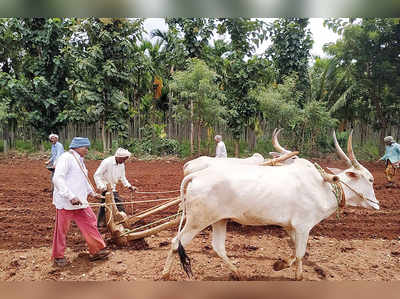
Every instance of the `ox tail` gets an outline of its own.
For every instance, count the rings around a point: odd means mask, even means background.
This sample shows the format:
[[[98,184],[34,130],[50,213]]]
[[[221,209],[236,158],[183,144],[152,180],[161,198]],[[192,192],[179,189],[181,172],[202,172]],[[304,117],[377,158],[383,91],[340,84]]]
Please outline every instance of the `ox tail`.
[[[179,239],[178,250],[178,252],[181,264],[183,269],[189,278],[191,278],[193,275],[191,267],[191,263],[190,259],[186,253],[184,248]]]
[[[181,229],[185,215],[186,211],[185,202],[185,188],[190,181],[191,183],[192,177],[193,179],[193,174],[192,174],[185,177],[184,178],[181,183],[180,190],[181,206],[182,210],[182,214],[178,230],[178,236],[177,234],[178,242],[178,249],[177,249],[181,264],[182,267],[185,272],[189,278],[193,275],[191,267],[191,263],[190,259],[186,253],[180,239],[181,235],[180,236]]]
[[[180,237],[180,232],[182,227],[183,221],[185,217],[186,212],[185,201],[185,188],[188,183],[192,180],[193,176],[193,174],[185,177],[184,178],[181,183],[180,190],[180,194],[181,204],[182,214],[181,219],[179,224],[178,233],[178,240]]]

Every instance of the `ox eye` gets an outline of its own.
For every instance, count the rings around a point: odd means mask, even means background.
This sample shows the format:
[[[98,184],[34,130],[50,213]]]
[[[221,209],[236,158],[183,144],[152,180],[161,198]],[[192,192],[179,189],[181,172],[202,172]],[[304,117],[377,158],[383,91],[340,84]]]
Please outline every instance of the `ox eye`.
[[[373,179],[369,179],[369,180],[372,184],[374,181]]]

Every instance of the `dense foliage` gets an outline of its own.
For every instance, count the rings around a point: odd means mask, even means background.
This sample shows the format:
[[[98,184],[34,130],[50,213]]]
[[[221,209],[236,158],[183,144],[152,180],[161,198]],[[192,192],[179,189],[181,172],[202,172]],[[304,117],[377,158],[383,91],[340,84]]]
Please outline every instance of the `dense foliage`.
[[[325,25],[341,36],[336,42],[324,46],[326,57],[311,57],[310,52],[313,42],[308,19],[296,18],[280,18],[273,21],[243,18],[166,18],[167,31],[155,30],[146,34],[143,19],[107,18],[0,18],[0,131],[2,138],[0,145],[4,151],[20,147],[34,149],[44,142],[50,132],[60,133],[66,142],[76,135],[85,135],[93,139],[94,148],[106,152],[122,145],[128,147],[137,155],[168,155],[211,154],[213,147],[213,136],[218,133],[224,135],[229,155],[245,154],[257,150],[265,154],[271,149],[270,134],[274,127],[284,128],[282,139],[287,146],[309,154],[330,152],[332,148],[330,135],[333,129],[343,133],[354,127],[356,131],[356,141],[370,149],[376,156],[378,143],[382,152],[383,136],[391,134],[400,139],[400,30],[399,19],[382,18],[340,19],[325,19]],[[262,54],[260,48],[268,41],[268,46]],[[347,134],[339,133],[340,139]]]

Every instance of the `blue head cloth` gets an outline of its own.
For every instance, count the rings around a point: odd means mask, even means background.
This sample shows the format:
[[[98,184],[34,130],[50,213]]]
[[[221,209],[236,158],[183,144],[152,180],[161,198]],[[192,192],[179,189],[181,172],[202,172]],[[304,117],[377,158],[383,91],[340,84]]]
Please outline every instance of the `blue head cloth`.
[[[70,149],[82,147],[88,147],[90,146],[90,142],[88,138],[84,137],[74,137],[71,142],[69,146]]]

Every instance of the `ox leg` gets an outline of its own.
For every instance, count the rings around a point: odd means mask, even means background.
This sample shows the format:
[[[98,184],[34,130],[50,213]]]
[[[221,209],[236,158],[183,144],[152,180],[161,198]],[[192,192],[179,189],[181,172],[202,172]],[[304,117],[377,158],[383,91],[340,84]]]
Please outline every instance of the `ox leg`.
[[[292,229],[286,229],[287,232],[290,238],[291,244],[288,244],[294,249],[295,249],[296,239],[296,235],[294,230]],[[294,262],[296,261],[296,257],[294,253],[288,260],[287,263],[288,263],[288,267],[291,267]]]
[[[229,269],[233,272],[236,277],[236,278],[240,279],[240,275],[237,268],[226,255],[225,245],[226,235],[226,227],[228,220],[222,220],[212,224],[212,246],[214,250],[220,258],[222,258],[224,262],[228,265]]]
[[[296,231],[291,228],[286,227],[285,229],[289,236],[288,244],[291,249],[293,250],[293,254],[287,259],[282,260],[281,258],[274,263],[273,268],[276,271],[278,271],[291,267],[296,260],[295,249],[296,236],[295,232]]]
[[[186,223],[184,227],[180,233],[171,241],[171,248],[168,254],[167,258],[162,274],[162,279],[169,279],[174,255],[177,251],[180,239],[183,248],[184,247],[190,243],[191,241],[204,227],[200,227],[196,226],[196,228],[191,227],[190,224]]]
[[[176,252],[178,247],[178,243],[177,236],[173,238],[171,242],[171,248],[168,253],[168,254],[164,267],[162,274],[162,279],[168,279],[170,275],[171,268],[173,260],[173,257]]]
[[[302,258],[304,257],[306,250],[307,242],[309,234],[309,231],[303,232],[305,231],[297,232],[296,230],[295,237],[295,246],[297,267],[296,274],[296,280],[301,280],[303,279],[302,268]]]

